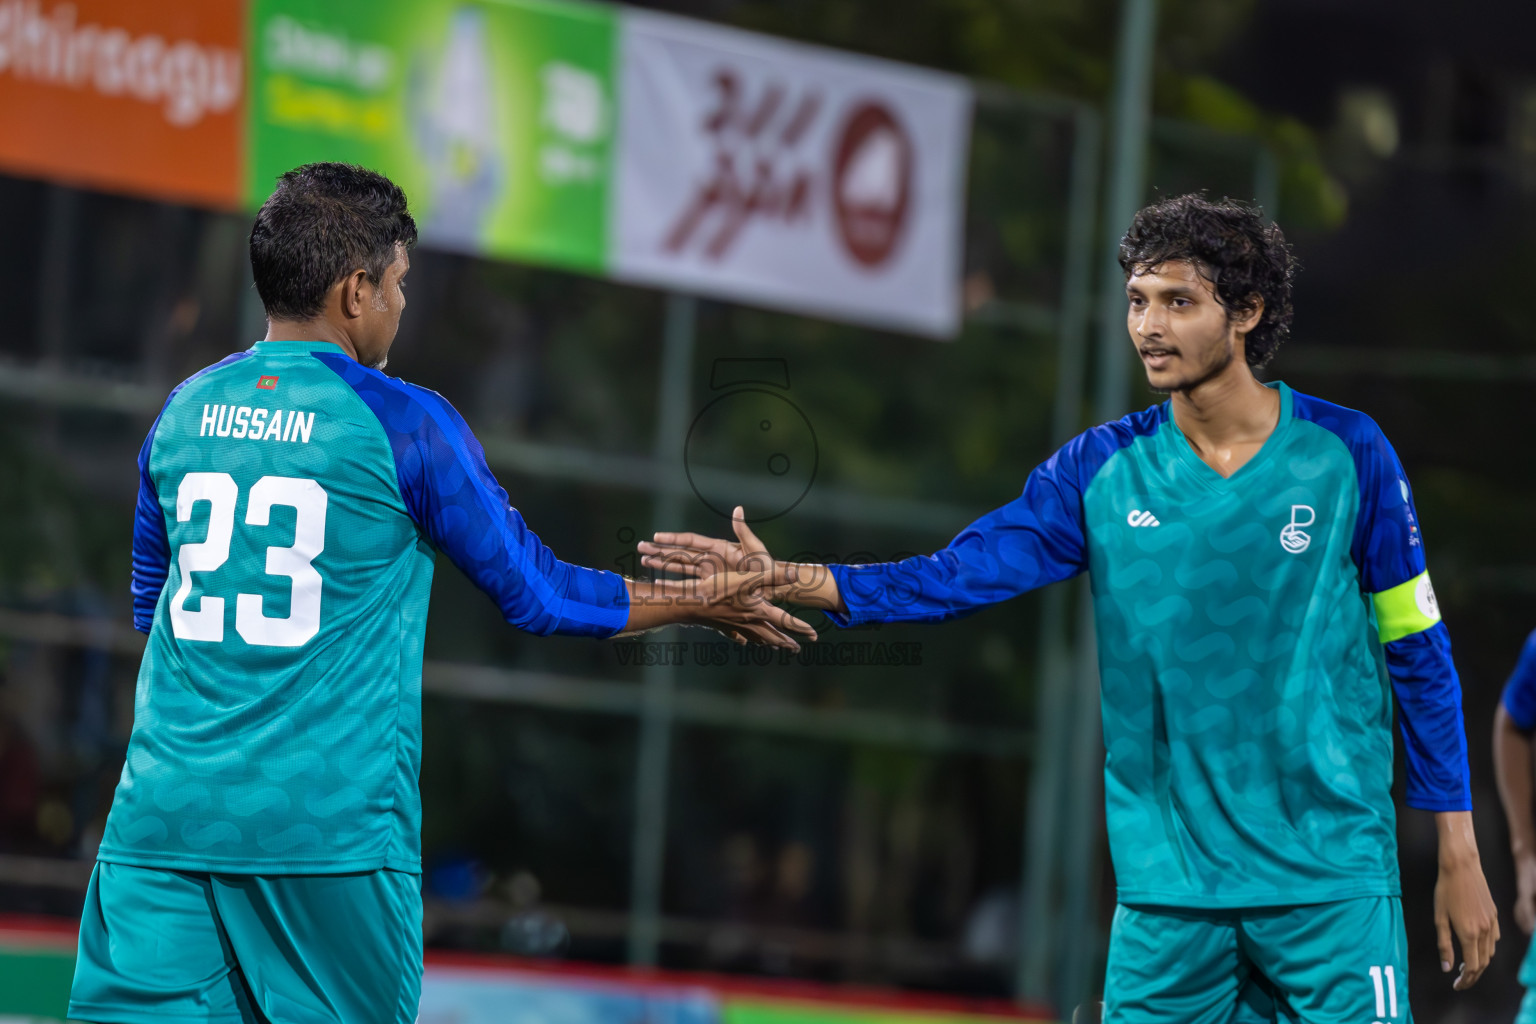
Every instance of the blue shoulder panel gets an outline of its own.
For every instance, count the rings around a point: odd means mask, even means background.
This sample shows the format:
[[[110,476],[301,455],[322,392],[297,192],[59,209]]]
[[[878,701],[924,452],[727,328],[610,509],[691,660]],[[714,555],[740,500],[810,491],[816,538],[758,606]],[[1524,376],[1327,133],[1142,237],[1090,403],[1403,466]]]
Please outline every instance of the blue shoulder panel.
[[[377,417],[392,449],[402,499],[411,517],[439,550],[496,602],[507,622],[540,636],[554,633],[606,637],[623,630],[628,618],[628,594],[623,578],[614,573],[575,566],[558,559],[527,526],[486,464],[484,450],[458,412],[438,394],[365,367],[343,354],[313,353],[351,387]]]
[[[1443,622],[1435,621],[1432,626],[1384,644],[1385,662],[1398,702],[1407,763],[1406,799],[1410,806],[1431,811],[1471,810],[1470,777],[1459,679],[1451,654],[1449,635]],[[1293,392],[1294,415],[1323,427],[1339,437],[1353,457],[1361,494],[1351,553],[1360,573],[1362,590],[1371,596],[1398,587],[1426,572],[1425,553],[1405,471],[1379,426],[1363,413]]]
[[[1519,729],[1528,733],[1536,729],[1536,630],[1527,637],[1518,661],[1503,690],[1502,701],[1504,708]]]
[[[150,475],[149,467],[151,451],[157,429],[167,407],[182,389],[204,375],[250,356],[248,350],[232,354],[192,375],[171,391],[147,434],[138,457],[140,480],[133,533],[131,589],[135,630],[148,634],[151,630],[156,606],[168,576],[170,554],[167,528],[156,488]]]
[[[1031,473],[1019,498],[973,522],[938,553],[888,563],[830,566],[849,614],[832,614],[833,621],[845,626],[874,621],[937,621],[957,617],[1039,587],[1075,576],[1088,567],[1082,497],[1094,477],[1111,457],[1139,437],[1154,434],[1168,413],[1162,404],[1091,429],[1072,440]]]
[[[1377,424],[1366,414],[1292,391],[1294,416],[1315,423],[1334,434],[1345,444],[1354,459],[1360,493],[1360,505],[1352,545],[1352,557],[1359,568],[1365,593],[1382,593],[1425,572],[1425,557],[1406,475],[1394,451]]]

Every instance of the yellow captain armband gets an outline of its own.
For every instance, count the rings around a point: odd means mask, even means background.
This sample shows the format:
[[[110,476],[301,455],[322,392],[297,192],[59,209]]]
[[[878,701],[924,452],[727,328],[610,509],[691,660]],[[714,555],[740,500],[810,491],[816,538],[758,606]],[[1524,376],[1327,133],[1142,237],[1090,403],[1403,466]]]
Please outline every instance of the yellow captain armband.
[[[1380,642],[1385,644],[1425,630],[1442,620],[1428,572],[1426,571],[1399,585],[1371,596],[1377,619]]]

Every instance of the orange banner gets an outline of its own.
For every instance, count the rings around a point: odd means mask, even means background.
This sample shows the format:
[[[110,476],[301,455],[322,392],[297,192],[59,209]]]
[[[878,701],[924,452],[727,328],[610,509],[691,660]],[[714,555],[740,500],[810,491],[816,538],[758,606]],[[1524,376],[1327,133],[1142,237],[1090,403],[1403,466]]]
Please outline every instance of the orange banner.
[[[0,170],[116,191],[224,207],[239,206],[245,75],[242,0],[0,0]]]

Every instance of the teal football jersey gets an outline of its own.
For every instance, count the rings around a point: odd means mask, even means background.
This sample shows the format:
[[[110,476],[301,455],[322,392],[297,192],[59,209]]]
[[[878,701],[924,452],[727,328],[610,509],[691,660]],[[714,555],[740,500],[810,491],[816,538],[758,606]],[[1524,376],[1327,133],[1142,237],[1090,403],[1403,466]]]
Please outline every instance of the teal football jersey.
[[[1436,811],[1470,809],[1470,788],[1458,681],[1428,576],[1408,481],[1390,445],[1367,416],[1279,387],[1282,411],[1274,433],[1250,461],[1226,479],[1197,457],[1165,404],[1086,432],[1034,472],[1019,499],[976,522],[938,554],[879,565],[833,567],[849,613],[843,621],[943,620],[1085,570],[1091,573],[1102,694],[1107,824],[1121,902],[1209,908],[1300,904],[1397,893],[1391,726],[1394,689],[1402,712],[1410,805]]]
[[[627,595],[621,577],[561,563],[526,527],[485,464],[483,451],[460,417],[440,396],[360,366],[336,346],[320,342],[262,342],[194,376],[172,393],[144,444],[134,543],[135,625],[150,633],[137,684],[134,725],[125,765],[99,851],[100,860],[134,865],[263,874],[419,869],[422,651],[435,555],[442,551],[498,603],[509,622],[534,632],[611,636],[627,619]]]

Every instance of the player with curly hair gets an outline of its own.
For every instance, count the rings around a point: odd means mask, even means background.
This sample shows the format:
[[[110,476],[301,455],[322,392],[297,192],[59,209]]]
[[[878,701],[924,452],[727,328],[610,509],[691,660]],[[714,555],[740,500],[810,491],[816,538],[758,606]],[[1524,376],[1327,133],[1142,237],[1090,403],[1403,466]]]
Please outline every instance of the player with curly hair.
[[[1453,932],[1465,959],[1454,988],[1469,988],[1488,965],[1499,931],[1471,827],[1469,773],[1458,678],[1433,593],[1406,474],[1379,427],[1366,415],[1255,378],[1289,333],[1294,261],[1280,229],[1246,204],[1187,194],[1141,209],[1121,242],[1129,333],[1152,387],[1168,401],[1081,433],[1031,474],[1019,498],[979,519],[934,555],[875,565],[794,565],[794,601],[826,610],[838,624],[950,619],[1087,570],[1091,575],[1102,691],[1107,828],[1119,888],[1105,986],[1105,1020],[1114,1024],[1202,1024],[1256,1019],[1335,1024],[1410,1020],[1393,802],[1393,694],[1405,737],[1408,805],[1434,813],[1441,850],[1435,921],[1442,970],[1453,969]],[[735,543],[689,534],[661,534],[641,547],[646,565],[701,576],[744,565],[781,570],[738,515]]]

